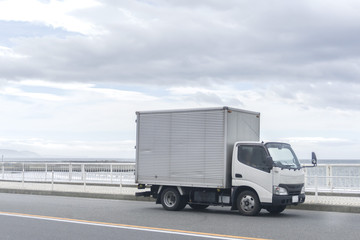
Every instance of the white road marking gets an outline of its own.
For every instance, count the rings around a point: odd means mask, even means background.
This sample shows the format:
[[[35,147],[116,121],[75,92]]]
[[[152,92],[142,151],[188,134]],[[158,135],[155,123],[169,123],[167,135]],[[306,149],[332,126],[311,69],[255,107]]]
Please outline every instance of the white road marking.
[[[173,229],[157,228],[141,226],[130,225],[124,224],[111,223],[92,221],[76,219],[61,218],[57,217],[43,216],[27,214],[18,213],[0,212],[0,215],[5,216],[17,217],[24,218],[42,220],[60,222],[80,224],[86,225],[107,227],[132,230],[153,232],[160,233],[172,234],[188,236],[205,238],[212,239],[219,239],[232,240],[236,239],[249,240],[266,240],[266,239],[246,237],[235,236],[219,234],[207,233],[189,231]]]

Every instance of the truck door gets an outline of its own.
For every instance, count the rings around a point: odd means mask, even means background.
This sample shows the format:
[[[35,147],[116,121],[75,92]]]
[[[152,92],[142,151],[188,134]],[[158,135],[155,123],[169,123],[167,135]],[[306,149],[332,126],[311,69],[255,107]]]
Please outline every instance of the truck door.
[[[238,144],[236,147],[238,151],[234,151],[233,161],[232,178],[232,186],[247,186],[252,188],[256,191],[259,196],[261,202],[272,203],[272,196],[273,180],[271,167],[271,163],[266,162],[271,160],[267,158],[268,154],[263,145],[259,144]]]

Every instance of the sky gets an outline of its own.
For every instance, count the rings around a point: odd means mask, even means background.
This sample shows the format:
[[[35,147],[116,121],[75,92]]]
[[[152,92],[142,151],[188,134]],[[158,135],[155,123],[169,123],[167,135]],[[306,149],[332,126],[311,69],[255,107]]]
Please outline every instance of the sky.
[[[286,1],[250,0],[199,0],[195,1],[181,0],[103,0],[0,0],[0,149],[11,149],[19,151],[32,151],[44,157],[90,157],[135,158],[135,111],[166,109],[216,107],[225,106],[261,112],[261,141],[281,141],[290,143],[300,159],[310,159],[311,152],[315,150],[319,159],[360,159],[360,7],[360,2],[356,0],[333,1],[323,0]]]

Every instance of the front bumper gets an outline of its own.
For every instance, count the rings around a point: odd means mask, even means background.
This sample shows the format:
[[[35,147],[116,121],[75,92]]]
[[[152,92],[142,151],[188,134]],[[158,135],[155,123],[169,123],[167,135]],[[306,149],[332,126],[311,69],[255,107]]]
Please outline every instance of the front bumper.
[[[301,195],[296,195],[298,196],[298,200],[297,202],[293,202],[293,199],[294,195],[273,195],[272,202],[273,205],[283,206],[286,205],[296,205],[305,201],[305,194],[299,194]]]

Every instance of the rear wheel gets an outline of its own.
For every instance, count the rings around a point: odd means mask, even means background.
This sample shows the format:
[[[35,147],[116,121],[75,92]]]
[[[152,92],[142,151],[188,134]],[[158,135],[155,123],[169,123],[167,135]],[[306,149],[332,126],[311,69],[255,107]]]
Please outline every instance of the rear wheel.
[[[210,206],[208,205],[194,204],[190,204],[189,202],[189,206],[193,209],[196,210],[200,210],[205,209]]]
[[[285,210],[286,209],[286,205],[284,206],[275,206],[267,207],[266,210],[271,214],[275,214],[273,215],[279,214]]]
[[[164,209],[171,211],[176,211],[181,210],[186,206],[186,202],[184,198],[181,196],[176,188],[168,188],[164,190],[161,195],[161,203]]]
[[[253,216],[258,215],[261,209],[260,204],[260,202],[256,193],[252,191],[243,191],[238,195],[237,202],[237,206],[240,214],[247,216]]]

